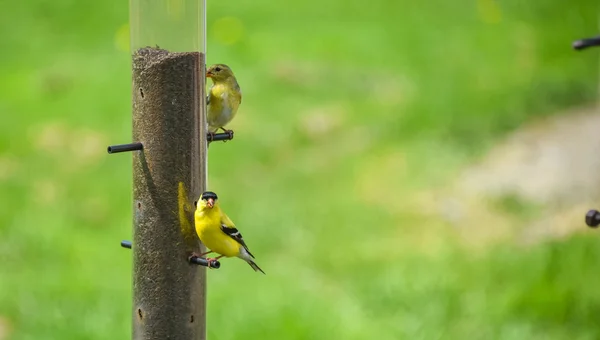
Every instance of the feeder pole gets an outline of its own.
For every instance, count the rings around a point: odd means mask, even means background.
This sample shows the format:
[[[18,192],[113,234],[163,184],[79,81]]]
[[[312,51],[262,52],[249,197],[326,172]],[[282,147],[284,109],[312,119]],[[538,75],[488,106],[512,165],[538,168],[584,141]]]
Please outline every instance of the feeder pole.
[[[206,268],[187,262],[191,253],[203,251],[194,230],[194,202],[206,188],[207,164],[205,69],[205,0],[130,0],[130,19],[132,63],[132,98],[133,140],[142,144],[144,149],[133,153],[133,278],[132,339],[206,339]]]

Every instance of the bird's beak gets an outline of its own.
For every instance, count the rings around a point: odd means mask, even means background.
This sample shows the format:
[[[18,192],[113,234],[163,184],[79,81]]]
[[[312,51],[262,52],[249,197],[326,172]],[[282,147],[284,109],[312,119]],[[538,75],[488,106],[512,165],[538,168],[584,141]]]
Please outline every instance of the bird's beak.
[[[207,71],[206,76],[208,78],[212,78],[213,74],[209,71]]]
[[[213,198],[209,198],[207,201],[207,205],[209,208],[213,208],[214,204],[214,200]]]

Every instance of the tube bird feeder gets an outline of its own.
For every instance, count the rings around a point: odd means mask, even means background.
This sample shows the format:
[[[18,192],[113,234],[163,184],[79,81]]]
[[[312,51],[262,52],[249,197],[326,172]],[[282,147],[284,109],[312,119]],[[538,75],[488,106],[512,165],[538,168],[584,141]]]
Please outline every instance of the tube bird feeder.
[[[188,261],[191,252],[203,252],[194,230],[194,202],[206,188],[207,164],[205,69],[205,18],[206,0],[130,0],[130,43],[132,58],[132,101],[133,141],[143,144],[143,150],[133,153],[133,284],[132,329],[133,339],[205,339],[206,269]]]

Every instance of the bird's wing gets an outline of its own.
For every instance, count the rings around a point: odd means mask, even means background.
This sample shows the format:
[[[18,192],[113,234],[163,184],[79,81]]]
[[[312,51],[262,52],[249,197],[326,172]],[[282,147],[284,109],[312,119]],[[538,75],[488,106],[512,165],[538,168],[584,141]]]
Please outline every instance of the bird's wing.
[[[221,220],[221,230],[227,235],[244,247],[244,248],[253,259],[254,256],[249,250],[241,234],[237,229],[229,217],[224,213],[222,213]]]
[[[207,95],[206,100],[206,104],[209,105],[210,103],[210,95]]]
[[[239,85],[236,80],[235,86],[232,88],[236,91],[233,92],[239,97],[239,104],[241,104],[242,100],[242,94],[241,89]]]
[[[231,219],[221,210],[221,221],[220,219],[221,224],[225,226],[226,227],[235,229],[235,225]]]

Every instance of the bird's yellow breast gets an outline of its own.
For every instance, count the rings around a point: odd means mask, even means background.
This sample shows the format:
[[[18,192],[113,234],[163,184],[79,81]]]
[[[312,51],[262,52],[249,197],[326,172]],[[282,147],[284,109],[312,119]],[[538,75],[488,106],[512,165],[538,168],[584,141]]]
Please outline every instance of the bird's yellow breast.
[[[204,212],[196,211],[195,216],[195,227],[199,238],[206,247],[212,251],[225,256],[228,257],[238,256],[240,251],[240,244],[224,233],[221,229],[221,216],[219,208],[214,208]]]
[[[241,93],[233,85],[226,83],[218,83],[220,84],[215,84],[210,88],[209,95],[208,115],[207,117],[209,125],[214,128],[223,127],[233,119],[237,112],[241,101]]]

